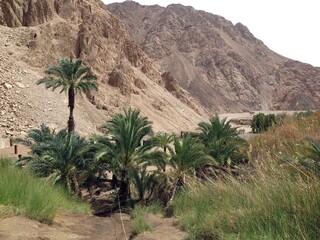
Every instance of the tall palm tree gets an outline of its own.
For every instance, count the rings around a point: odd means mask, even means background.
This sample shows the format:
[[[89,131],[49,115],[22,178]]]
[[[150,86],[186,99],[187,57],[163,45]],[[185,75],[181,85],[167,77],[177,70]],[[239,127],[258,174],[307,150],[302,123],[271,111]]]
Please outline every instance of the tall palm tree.
[[[151,140],[152,133],[151,122],[145,117],[140,117],[140,111],[138,110],[129,109],[123,114],[117,114],[103,126],[107,131],[106,151],[100,153],[100,156],[105,156],[111,159],[112,172],[117,178],[119,182],[119,197],[122,204],[127,204],[131,197],[130,183],[131,183],[130,173],[135,170],[144,169],[148,166],[156,164],[163,161],[164,155],[161,151],[151,151],[154,147],[154,141]],[[146,139],[150,137],[150,140]],[[111,151],[108,151],[110,147]]]
[[[37,84],[45,84],[46,89],[52,88],[53,92],[57,88],[62,87],[61,92],[66,91],[68,94],[68,106],[70,110],[69,118],[68,123],[68,132],[73,132],[75,128],[75,124],[73,114],[74,109],[75,105],[75,95],[79,92],[88,92],[91,90],[98,90],[97,77],[94,75],[89,67],[82,65],[82,60],[79,59],[74,61],[71,57],[69,58],[64,58],[59,61],[59,66],[51,66],[47,68],[45,72],[48,76],[44,78],[37,81]]]

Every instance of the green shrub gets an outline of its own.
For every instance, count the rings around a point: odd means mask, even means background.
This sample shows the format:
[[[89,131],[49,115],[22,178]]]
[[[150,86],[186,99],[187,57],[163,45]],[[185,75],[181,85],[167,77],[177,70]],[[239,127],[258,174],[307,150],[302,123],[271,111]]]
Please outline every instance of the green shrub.
[[[39,179],[31,175],[26,171],[22,169],[18,169],[12,166],[12,160],[8,159],[0,159],[0,205],[6,206],[6,209],[13,209],[14,214],[23,215],[41,222],[51,223],[53,220],[58,210],[61,210],[75,212],[87,212],[90,207],[86,204],[77,200],[65,191],[62,187],[54,186],[49,182],[43,179]],[[1,215],[6,215],[7,210],[3,210],[4,214]]]
[[[253,132],[256,133],[264,132],[265,131],[276,123],[276,117],[274,114],[270,114],[266,115],[262,113],[260,113],[258,114],[253,116],[253,118],[251,126]]]

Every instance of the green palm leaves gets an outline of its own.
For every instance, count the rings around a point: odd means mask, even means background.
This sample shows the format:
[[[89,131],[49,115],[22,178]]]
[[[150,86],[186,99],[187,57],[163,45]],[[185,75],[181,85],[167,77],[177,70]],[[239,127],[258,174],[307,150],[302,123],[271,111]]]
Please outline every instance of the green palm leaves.
[[[141,193],[142,194],[141,186],[145,186],[144,190],[151,185],[147,182],[153,181],[153,177],[149,176],[146,172],[147,167],[153,165],[163,165],[164,157],[164,153],[153,149],[155,146],[154,141],[152,141],[152,133],[151,122],[145,117],[140,117],[140,111],[129,109],[123,114],[117,114],[110,120],[102,126],[107,132],[106,136],[96,138],[96,142],[100,144],[100,148],[97,153],[97,158],[105,158],[109,163],[111,169],[117,180],[119,187],[119,195],[122,203],[125,204],[131,199],[131,183],[135,183],[138,188],[139,197],[142,198]]]
[[[87,144],[85,139],[74,133],[67,133],[65,129],[58,132],[52,131],[43,124],[39,130],[35,129],[29,131],[25,139],[17,139],[16,141],[26,145],[31,145],[31,156],[19,162],[20,164],[24,164],[36,175],[40,177],[50,178],[55,185],[57,183],[62,185],[66,188],[79,195],[79,190],[78,175],[79,171],[85,163],[85,159],[83,157],[83,150]]]
[[[175,169],[175,173],[178,178],[184,177],[186,174],[194,172],[196,168],[200,166],[203,162],[211,162],[212,158],[205,153],[205,149],[203,145],[198,142],[197,139],[193,138],[190,136],[186,136],[181,140],[176,137],[174,139],[174,149],[171,150],[171,157],[169,162],[173,169]]]
[[[51,88],[53,91],[57,88],[61,87],[60,93],[64,91],[68,93],[68,106],[70,110],[68,125],[68,132],[74,132],[75,124],[73,116],[73,112],[75,105],[75,96],[77,93],[88,92],[92,90],[98,90],[98,85],[96,76],[92,72],[90,68],[82,65],[82,60],[79,59],[74,61],[71,57],[69,58],[61,59],[58,66],[52,66],[47,68],[45,72],[48,76],[44,78],[37,81],[37,84],[44,84],[47,89]]]
[[[239,138],[237,132],[237,128],[233,128],[230,123],[230,121],[227,121],[225,117],[221,121],[217,115],[210,119],[210,122],[202,122],[198,124],[198,130],[200,130],[199,138],[206,148],[206,153],[212,157],[217,163],[224,165],[228,163],[239,163],[244,157],[239,151],[240,147],[244,145],[244,140]]]

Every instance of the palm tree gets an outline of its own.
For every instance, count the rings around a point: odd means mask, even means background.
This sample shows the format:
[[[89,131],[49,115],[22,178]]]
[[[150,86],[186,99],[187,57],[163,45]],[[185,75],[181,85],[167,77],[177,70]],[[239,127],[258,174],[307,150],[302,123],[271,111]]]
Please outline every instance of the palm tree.
[[[85,139],[74,133],[64,134],[60,134],[58,133],[52,141],[48,143],[46,150],[39,155],[34,156],[34,158],[26,165],[36,176],[43,177],[49,177],[55,184],[57,183],[62,185],[73,192],[78,196],[80,192],[78,178],[78,170],[82,168],[85,164],[83,156],[83,149],[86,147],[87,143]]]
[[[193,174],[196,168],[200,166],[201,164],[209,162],[213,162],[213,159],[205,153],[205,147],[197,141],[199,140],[188,135],[181,140],[175,136],[173,142],[174,148],[171,153],[170,164],[174,170],[174,175],[175,180],[174,182],[174,186],[171,199],[169,200],[169,204],[171,203],[175,195],[177,188],[184,186],[185,182],[185,177],[189,174]]]
[[[44,124],[41,124],[40,128],[38,129],[32,129],[28,131],[26,137],[24,138],[18,138],[14,139],[15,142],[21,144],[30,148],[29,156],[18,159],[17,164],[18,166],[22,166],[26,164],[27,162],[32,160],[37,156],[41,156],[46,150],[50,149],[54,145],[55,139],[59,139],[62,137],[67,135],[67,134],[66,130],[62,130],[57,133]]]
[[[159,182],[160,176],[157,172],[148,172],[146,168],[143,168],[145,169],[139,170],[134,169],[134,170],[130,172],[133,184],[138,195],[138,201],[142,201],[145,203],[147,203],[149,199],[150,199],[156,188]]]
[[[167,149],[169,149],[169,151],[172,151],[171,148],[170,144],[173,142],[173,135],[170,135],[166,133],[158,133],[154,138],[155,144],[160,147],[163,148],[164,153],[167,153]],[[166,168],[166,164],[164,161],[163,172],[165,172]]]
[[[68,123],[68,132],[73,132],[75,128],[75,124],[73,115],[73,111],[75,106],[75,97],[76,93],[80,92],[88,92],[91,90],[98,90],[98,85],[96,76],[92,73],[90,68],[86,66],[82,66],[82,60],[79,59],[74,62],[72,58],[64,58],[59,61],[59,66],[51,66],[47,68],[45,72],[48,76],[44,78],[37,81],[37,84],[45,84],[46,89],[52,88],[53,92],[57,88],[62,87],[61,92],[66,91],[68,94],[68,106],[70,110],[69,118]]]
[[[101,126],[107,130],[106,142],[106,151],[100,153],[100,156],[104,156],[110,159],[112,163],[111,164],[113,174],[114,174],[119,182],[119,196],[121,204],[127,204],[131,197],[131,193],[130,186],[131,180],[130,176],[132,171],[146,168],[148,166],[158,164],[163,161],[164,157],[163,153],[159,151],[152,151],[155,145],[151,139],[152,133],[151,122],[145,117],[140,117],[140,111],[129,109],[123,114],[117,114],[105,124]]]
[[[220,120],[217,115],[210,119],[210,122],[202,122],[198,124],[198,130],[200,130],[199,137],[200,141],[205,145],[206,149],[206,153],[216,160],[219,164],[226,165],[229,160],[235,162],[239,162],[244,156],[239,153],[239,148],[244,144],[244,140],[238,137],[237,128],[233,128],[230,123],[226,118]]]
[[[211,118],[209,123],[207,122],[200,122],[198,125],[198,129],[202,132],[198,135],[202,143],[206,146],[208,146],[213,139],[232,138],[238,138],[237,129],[232,127],[230,121],[231,123],[230,119],[228,122],[226,118],[225,118],[221,120],[220,119],[218,115],[216,115]]]

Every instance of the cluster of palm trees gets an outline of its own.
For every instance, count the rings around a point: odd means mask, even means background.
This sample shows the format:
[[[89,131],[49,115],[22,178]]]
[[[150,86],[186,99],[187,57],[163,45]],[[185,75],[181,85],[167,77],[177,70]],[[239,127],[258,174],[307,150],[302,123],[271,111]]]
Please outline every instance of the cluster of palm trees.
[[[165,133],[153,134],[151,122],[145,117],[141,117],[139,110],[129,109],[122,113],[116,114],[101,127],[106,130],[104,135],[95,134],[86,138],[79,136],[75,131],[75,125],[73,114],[76,93],[97,90],[98,86],[96,79],[89,67],[83,66],[81,59],[74,62],[72,58],[67,58],[59,61],[59,66],[49,67],[46,71],[48,76],[38,81],[38,85],[44,83],[47,88],[55,89],[61,87],[68,94],[70,113],[68,123],[68,130],[55,131],[44,125],[37,129],[30,130],[25,138],[15,140],[30,147],[30,156],[19,160],[18,165],[25,167],[37,176],[50,179],[54,184],[60,184],[76,195],[80,195],[82,187],[86,186],[90,193],[98,180],[105,177],[106,170],[112,172],[112,188],[117,189],[119,199],[122,205],[139,201],[148,202],[160,192],[168,196],[166,203],[171,202],[177,190],[184,186],[187,176],[196,176],[196,172],[200,170],[204,163],[219,166],[230,166],[238,163],[245,158],[239,149],[245,143],[238,137],[236,128],[232,128],[230,122],[225,119],[220,120],[218,116],[213,116],[209,122],[200,122],[196,132],[180,138],[174,135]]]
[[[56,132],[43,125],[38,129],[30,130],[25,139],[16,139],[20,143],[30,146],[30,156],[19,160],[19,164],[24,166],[38,176],[51,179],[53,183],[62,184],[65,188],[78,195],[82,186],[94,186],[97,180],[104,177],[105,170],[113,173],[112,182],[113,188],[117,189],[120,201],[123,205],[138,201],[149,202],[155,195],[155,191],[162,187],[167,189],[166,194],[171,196],[168,200],[172,200],[177,190],[184,186],[187,176],[194,177],[204,163],[209,163],[219,166],[238,163],[241,156],[239,148],[243,143],[238,137],[234,128],[230,128],[230,123],[224,120],[220,121],[218,117],[214,116],[209,123],[203,122],[199,124],[198,132],[192,135],[188,135],[182,138],[164,133],[153,134],[151,123],[146,117],[142,117],[139,110],[129,109],[122,113],[116,114],[102,126],[105,130],[105,134],[101,135],[95,134],[86,139],[73,132],[69,133],[65,130]],[[163,186],[164,181],[168,186]]]

